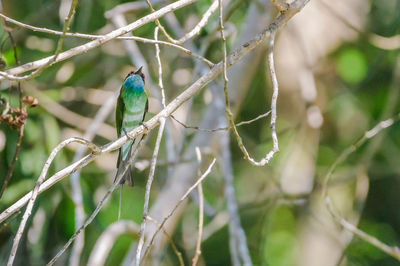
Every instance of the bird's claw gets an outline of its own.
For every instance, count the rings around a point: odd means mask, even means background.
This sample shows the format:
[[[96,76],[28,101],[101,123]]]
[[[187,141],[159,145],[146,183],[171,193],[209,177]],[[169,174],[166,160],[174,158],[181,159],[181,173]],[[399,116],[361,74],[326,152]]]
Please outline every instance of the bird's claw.
[[[126,137],[131,140],[134,140],[134,138],[133,138],[128,134],[124,128],[122,128],[123,131]]]
[[[145,135],[149,132],[149,128],[145,122],[141,122],[140,125],[142,125],[144,127],[144,131],[143,134]]]

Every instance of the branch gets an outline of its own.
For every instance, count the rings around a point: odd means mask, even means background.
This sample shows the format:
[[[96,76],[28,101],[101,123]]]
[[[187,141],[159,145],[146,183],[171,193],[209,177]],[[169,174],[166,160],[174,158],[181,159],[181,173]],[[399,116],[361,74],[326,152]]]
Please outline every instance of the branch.
[[[161,228],[164,234],[167,238],[170,243],[171,246],[173,250],[177,256],[180,264],[180,266],[184,266],[185,265],[183,259],[181,252],[179,252],[175,244],[174,243],[172,238],[165,229],[158,221],[153,218],[149,216],[147,216],[147,220],[151,221],[152,222]]]
[[[85,140],[81,138],[75,138],[70,138],[62,142],[54,148],[49,157],[46,161],[41,173],[30,196],[29,203],[26,209],[17,232],[13,242],[13,244],[9,259],[7,265],[10,266],[12,265],[18,248],[19,242],[22,236],[27,221],[31,214],[34,203],[39,192],[39,188],[43,182],[45,178],[49,168],[53,160],[59,151],[64,147],[72,142],[76,142],[82,144],[86,146],[92,150],[93,154],[99,153],[100,151],[98,147],[92,143]]]
[[[194,37],[194,36],[199,34],[201,29],[206,25],[211,15],[217,10],[218,6],[218,0],[214,0],[214,1],[204,14],[198,23],[191,31],[186,34],[181,38],[177,41],[180,45],[181,44]]]
[[[187,129],[191,129],[206,132],[210,132],[224,131],[229,130],[229,127],[221,127],[213,129],[206,129],[196,126],[189,126],[177,119],[176,119],[174,115],[171,115],[171,118],[175,121],[182,126]],[[267,116],[272,112],[270,111],[267,112],[256,117],[250,120],[240,122],[234,125],[237,127],[250,124],[258,120]]]
[[[268,59],[270,74],[272,82],[273,88],[273,93],[271,103],[271,119],[270,123],[273,146],[272,150],[267,153],[265,157],[258,161],[252,158],[243,143],[243,141],[234,123],[234,120],[230,105],[229,99],[228,88],[228,80],[226,74],[226,67],[224,67],[224,84],[225,104],[225,108],[228,119],[229,124],[232,129],[237,142],[243,154],[245,159],[255,166],[263,166],[267,164],[272,158],[275,153],[279,151],[278,142],[276,131],[276,120],[277,114],[276,107],[279,88],[278,87],[277,77],[276,77],[274,64],[273,51],[275,35],[276,31],[271,31],[269,43]],[[221,35],[223,40],[224,46],[224,59],[226,55],[226,41],[223,32],[223,26],[222,11],[220,17],[220,21]]]
[[[144,238],[144,233],[146,225],[146,221],[148,213],[148,211],[150,196],[151,187],[154,177],[155,169],[157,161],[157,158],[164,130],[165,124],[165,119],[163,118],[160,122],[160,126],[156,141],[155,147],[153,153],[149,174],[148,180],[146,185],[145,194],[145,198],[143,210],[142,220],[139,233],[140,236],[137,249],[136,256],[136,265],[140,266],[140,261],[142,246],[143,248]]]
[[[9,182],[10,181],[14,171],[14,168],[18,159],[18,155],[22,141],[24,129],[24,124],[22,124],[18,129],[18,137],[15,150],[13,158],[9,167],[8,170],[7,174],[3,182],[0,192],[0,200]],[[15,62],[18,66],[19,65],[19,61],[18,57],[16,44],[12,34],[9,28],[5,27],[5,23],[6,22],[2,21],[4,23],[3,26],[4,30],[7,31],[13,50]],[[17,87],[19,99],[19,109],[22,110],[22,91],[20,82],[18,82]],[[7,101],[6,103],[6,108],[3,110],[3,114],[7,114],[9,109],[9,105]],[[0,5],[0,10],[2,11],[3,2],[1,0]]]
[[[325,177],[323,188],[323,195],[325,202],[326,207],[333,218],[345,229],[384,252],[385,253],[400,261],[400,250],[398,246],[391,247],[380,241],[376,238],[366,233],[359,229],[354,225],[348,222],[338,214],[336,212],[333,207],[332,203],[327,191],[328,189],[329,182],[336,167],[345,160],[346,160],[349,155],[355,151],[361,146],[368,140],[376,136],[382,130],[391,126],[396,122],[400,121],[400,113],[394,118],[388,119],[380,122],[373,128],[365,133],[363,137],[361,138],[354,144],[345,149],[338,157],[329,169]]]
[[[130,138],[134,138],[153,129],[158,125],[161,118],[169,117],[172,114],[184,103],[192,97],[212,80],[216,78],[222,71],[222,62],[218,62],[212,69],[202,76],[172,101],[165,108],[152,118],[145,122],[146,126],[141,125],[128,133]],[[296,0],[292,5],[293,9],[288,10],[288,12],[280,14],[270,26],[269,26],[262,32],[249,41],[242,45],[227,57],[227,67],[229,67],[237,62],[252,50],[262,43],[268,36],[271,30],[275,30],[280,27],[301,9],[309,0]],[[77,170],[78,170],[85,166],[103,153],[110,152],[119,148],[129,140],[127,136],[122,136],[122,137],[101,147],[101,154],[90,154],[60,171],[55,174],[40,186],[39,193],[43,192],[66,176]],[[0,214],[0,223],[4,221],[8,217],[24,206],[28,201],[32,194],[30,192]],[[182,1],[178,1],[173,4],[179,3]]]
[[[199,205],[199,213],[198,232],[196,246],[195,255],[192,260],[192,266],[196,266],[200,255],[201,255],[201,246],[203,229],[203,225],[204,205],[204,197],[203,193],[202,184],[200,183],[198,187]],[[201,174],[200,170],[201,158],[201,154],[200,149],[196,146],[196,151],[198,163],[199,164],[198,175],[200,178]]]
[[[222,170],[225,185],[224,188],[224,195],[226,199],[227,205],[227,210],[229,214],[229,239],[230,251],[233,265],[252,265],[252,263],[247,244],[246,236],[244,231],[241,225],[237,203],[235,195],[235,190],[233,185],[234,179],[231,155],[229,144],[229,140],[230,140],[228,132],[221,132],[219,135],[219,141],[221,152],[220,150],[221,161],[220,163]]]
[[[188,49],[177,44],[172,43],[164,41],[154,40],[146,38],[134,36],[121,36],[113,39],[122,40],[132,40],[137,41],[148,44],[156,44],[168,46],[175,48],[195,58],[204,62],[207,66],[211,68],[214,64],[209,60],[195,53]],[[29,29],[36,32],[41,32],[56,35],[62,35],[63,32],[45,28],[32,26],[33,25],[26,24],[13,19],[1,13],[0,12],[0,17],[7,21],[24,28]],[[64,36],[70,37],[74,37],[93,40],[98,39],[104,38],[106,35],[100,35],[77,33],[67,32]]]
[[[88,125],[94,124],[94,120],[74,112],[65,107],[57,102],[53,100],[44,93],[38,90],[26,83],[26,91],[30,92],[34,96],[39,100],[40,106],[48,112],[53,115],[58,119],[82,131],[88,130]],[[115,128],[106,123],[103,122],[99,124],[99,129],[95,131],[96,135],[97,135],[109,140],[114,139],[116,135]]]
[[[120,220],[108,226],[106,230],[101,234],[93,248],[88,261],[87,265],[104,265],[109,254],[115,242],[120,235],[125,234],[130,234],[133,238],[137,238],[139,231],[139,227],[135,222],[129,221]]]
[[[119,176],[116,177],[116,179],[113,184],[106,193],[98,204],[95,209],[90,216],[86,221],[71,237],[68,241],[58,253],[53,258],[47,265],[53,265],[61,256],[67,249],[71,244],[89,224],[92,222],[99,212],[104,205],[106,201],[111,194],[120,183],[121,180],[124,175],[128,170],[130,166],[136,158],[137,154],[141,147],[143,143],[143,137],[138,143],[135,150],[134,151],[125,167],[121,172]]]
[[[80,182],[80,171],[76,171],[70,175],[71,189],[72,200],[75,206],[75,230],[77,230],[84,224],[85,218],[85,213],[84,209],[83,202],[82,190]],[[101,130],[101,125],[108,116],[113,109],[118,96],[119,92],[113,94],[113,96],[108,98],[106,102],[100,107],[95,116],[91,124],[87,126],[86,131],[83,137],[85,139],[92,141],[97,132]],[[77,239],[74,244],[70,256],[70,265],[79,265],[81,255],[84,245],[84,234],[81,234]],[[77,150],[73,159],[75,161],[81,159],[84,155],[86,148],[80,146]]]
[[[250,257],[247,245],[246,237],[240,223],[240,219],[238,214],[233,185],[233,177],[230,154],[229,147],[229,135],[225,133],[220,139],[222,146],[223,168],[225,181],[225,196],[227,200],[228,210],[230,217],[229,229],[230,235],[230,251],[233,265],[240,265],[241,260],[244,265],[248,266],[252,265],[251,257]],[[225,111],[229,125],[233,130],[240,148],[245,153],[245,158],[252,162],[252,160],[248,154],[246,149],[243,144],[236,127],[234,123],[234,120],[230,105],[228,91],[228,82],[226,60],[227,51],[226,44],[226,40],[224,32],[224,28],[222,0],[219,0],[219,21],[221,36],[223,47],[223,71],[224,85],[225,107]],[[272,30],[270,38],[273,38],[275,32]],[[272,108],[272,114],[274,111]]]
[[[79,46],[78,46],[59,54],[56,59],[52,62],[54,56],[47,57],[39,60],[22,65],[22,66],[7,70],[6,72],[0,72],[0,81],[6,78],[13,80],[20,78],[14,75],[23,73],[44,66],[50,62],[51,64],[66,60],[72,57],[86,52],[91,50],[112,40],[118,37],[134,30],[167,14],[197,1],[198,0],[179,0],[163,8],[137,20],[134,22],[124,27],[115,30],[105,35],[100,38]]]
[[[338,214],[334,211],[331,200],[328,196],[326,199],[325,197],[325,203],[327,207],[329,212],[334,218],[343,228],[357,236],[361,239],[370,244],[374,246],[383,252],[391,256],[397,260],[400,261],[400,248],[396,246],[390,246],[382,242],[376,238],[370,235],[359,229],[354,225],[348,222],[344,219]]]
[[[53,56],[44,64],[39,67],[33,72],[27,75],[20,77],[9,75],[8,73],[0,71],[0,76],[1,76],[10,80],[20,81],[25,80],[27,80],[33,78],[37,76],[46,68],[56,62],[58,56],[60,55],[65,38],[66,33],[69,29],[69,26],[72,18],[75,13],[75,10],[78,3],[78,0],[72,0],[69,12],[67,16],[64,21],[63,33],[62,34],[58,41],[56,50]]]
[[[203,174],[186,192],[180,199],[172,210],[164,219],[155,232],[149,243],[146,248],[145,252],[141,261],[143,261],[148,253],[153,243],[155,238],[168,219],[172,216],[175,211],[179,206],[194,189],[208,176],[211,171],[212,168],[216,161],[215,157],[207,169]]]
[[[176,166],[162,189],[158,195],[157,199],[152,206],[150,214],[160,220],[167,215],[179,199],[179,195],[183,194],[192,183],[196,177],[197,163],[178,164]],[[247,55],[240,63],[235,65],[232,69],[230,80],[232,80],[231,85],[231,92],[236,104],[234,110],[237,111],[241,101],[243,100],[251,82],[254,74],[257,70],[261,55],[265,49],[265,44],[258,49],[254,49],[252,53]],[[258,4],[252,2],[246,15],[242,30],[237,39],[235,47],[239,47],[241,44],[246,43],[258,33],[262,31],[273,19],[256,5]],[[203,128],[213,128],[218,126],[218,121],[225,120],[223,106],[224,108],[222,89],[213,82],[209,84],[213,97],[213,101],[207,107],[203,116],[201,124]],[[178,153],[182,155],[183,161],[187,161],[194,157],[193,154],[196,146],[203,147],[216,145],[216,135],[211,136],[202,132],[198,131],[191,139],[190,143],[185,144],[185,149]],[[183,212],[182,204],[173,217],[171,217],[164,227],[169,230],[173,230],[177,225]],[[161,252],[165,244],[165,237],[160,236],[156,239],[155,252]],[[153,227],[147,231],[147,237],[151,237],[157,228]],[[246,75],[242,75],[244,67],[246,70]],[[199,73],[204,73],[203,70]],[[179,152],[181,147],[178,147]]]
[[[156,52],[156,58],[158,66],[158,77],[159,82],[158,84],[161,91],[161,102],[164,109],[166,106],[166,101],[165,92],[163,84],[162,75],[163,73],[161,60],[160,55],[160,49],[158,44],[155,44]],[[158,35],[159,27],[156,27],[154,33],[154,38],[157,42],[158,39]]]

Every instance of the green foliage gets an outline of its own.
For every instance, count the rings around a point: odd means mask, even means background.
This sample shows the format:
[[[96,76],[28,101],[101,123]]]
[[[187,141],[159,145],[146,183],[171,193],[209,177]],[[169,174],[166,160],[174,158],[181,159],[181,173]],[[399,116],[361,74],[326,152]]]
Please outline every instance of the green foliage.
[[[386,109],[390,101],[397,100],[394,72],[400,51],[385,51],[370,44],[367,31],[357,39],[341,45],[313,69],[318,93],[315,103],[302,102],[300,110],[294,107],[293,102],[300,102],[299,92],[294,86],[280,90],[277,126],[281,151],[274,158],[268,166],[260,168],[249,165],[232,137],[230,145],[232,154],[235,191],[238,200],[241,222],[244,228],[253,262],[257,265],[283,266],[295,265],[300,255],[299,227],[310,217],[311,201],[320,196],[321,182],[328,168],[344,148],[349,146],[379,121],[388,117]],[[45,70],[40,77],[22,84],[24,95],[33,95],[35,90],[71,111],[91,119],[110,94],[101,94],[116,90],[126,74],[133,66],[120,41],[113,41],[107,45],[69,60],[75,69],[66,81],[60,81],[57,76],[64,63],[59,63]],[[400,245],[399,181],[400,125],[394,125],[389,130],[369,162],[366,158],[369,142],[339,166],[334,188],[354,183],[356,170],[363,168],[370,181],[369,191],[360,220],[360,228],[391,245]],[[11,181],[0,201],[2,211],[32,189],[47,157],[55,146],[67,137],[83,135],[83,131],[43,108],[45,103],[39,99],[39,106],[28,110],[28,116],[21,148]],[[24,265],[42,265],[48,262],[75,231],[75,219],[69,177],[39,196],[18,254],[25,259]],[[300,132],[306,122],[304,110],[312,103],[320,106],[324,122],[319,131],[319,143],[314,155],[315,163],[314,188],[310,195],[303,195],[306,203],[296,206],[290,202],[293,198],[282,193],[280,181],[283,155],[292,139]],[[116,155],[91,163],[82,170],[80,181],[83,193],[83,203],[86,214],[90,215],[114,179]],[[25,23],[52,29],[62,29],[62,23],[58,15],[59,1],[45,0],[4,1],[4,13]],[[271,90],[264,60],[266,55],[262,54],[257,62],[253,62],[257,70],[252,78],[250,88],[243,97],[236,121],[249,120],[269,110]],[[104,12],[123,1],[111,0],[91,1],[81,0],[70,31],[100,34],[114,28],[104,16]],[[366,30],[384,36],[392,36],[400,33],[400,1],[372,1]],[[28,62],[51,55],[59,37],[16,28],[13,32],[17,42],[17,52],[21,62]],[[227,222],[202,243],[201,261],[205,265],[231,265],[228,226]],[[192,76],[194,64],[189,57],[171,48],[161,47],[164,81],[168,102],[188,86],[174,84],[172,77],[176,70],[182,68],[189,69]],[[87,230],[81,264],[85,265],[95,243],[107,227],[117,220],[119,195],[116,191]],[[347,265],[396,265],[396,261],[369,244],[354,237],[343,255]],[[148,174],[147,170],[133,173],[136,183],[134,188],[124,188],[122,195],[122,218],[140,223],[143,209],[144,189]],[[271,147],[269,117],[241,127],[239,131],[247,148],[259,160]],[[204,184],[204,198],[218,213],[227,209],[224,194],[224,183],[220,166],[216,166]],[[0,151],[0,174],[1,182],[9,168],[17,143],[17,132],[2,122],[0,130],[5,135],[4,146]],[[155,200],[168,179],[167,149],[163,139],[150,204]],[[0,264],[5,260],[21,218],[20,213],[10,219],[7,227],[0,227]],[[120,265],[134,240],[132,236],[123,235],[115,242],[106,265]],[[232,44],[240,31],[247,14],[250,1],[243,1],[228,20],[237,31],[228,38],[228,52],[233,50]],[[184,25],[190,15],[199,18],[213,1],[203,0],[175,12],[179,22]],[[194,98],[188,125],[199,125],[203,112],[209,104],[205,100],[207,87]],[[47,178],[72,162],[77,146],[70,145],[57,155],[48,173]],[[193,252],[185,244],[184,226],[181,220],[172,237],[187,264],[191,263]],[[139,49],[148,60],[152,80],[156,83],[158,72],[154,46],[138,43]],[[15,65],[13,50],[6,34],[0,29],[1,57],[9,68]],[[218,11],[192,43],[197,47],[216,30]],[[222,56],[221,42],[217,39],[206,48],[205,56],[216,63]],[[0,93],[14,108],[18,106],[17,88],[13,85],[9,88],[2,87]],[[132,32],[141,37],[154,38],[154,23],[150,23]],[[189,199],[184,215],[196,217],[192,227],[197,228],[198,206]],[[162,257],[162,265],[174,265],[178,263],[174,252],[169,246]],[[140,159],[150,159],[155,139],[154,133],[140,155]],[[147,9],[125,14],[129,22],[149,13]],[[87,40],[67,38],[63,50],[82,44]],[[188,129],[183,147],[187,147],[195,132]],[[110,140],[96,135],[94,142],[99,145],[107,144]],[[39,237],[34,242],[28,235],[30,230],[37,232]],[[29,44],[29,35],[37,38],[40,46]],[[114,113],[104,123],[114,127]],[[278,80],[300,73],[283,73]],[[205,226],[209,225],[215,217],[205,217]],[[397,102],[391,111],[395,113],[400,111],[400,106]],[[39,227],[34,227],[41,215],[45,215]],[[213,151],[204,156],[216,156],[218,151]],[[49,44],[49,49],[42,48],[44,43]],[[348,205],[359,204],[349,200]],[[20,261],[14,265],[24,264]]]
[[[351,83],[358,83],[364,79],[367,73],[368,66],[365,58],[361,51],[356,49],[346,49],[340,53],[337,59],[337,67],[340,77],[345,81]]]

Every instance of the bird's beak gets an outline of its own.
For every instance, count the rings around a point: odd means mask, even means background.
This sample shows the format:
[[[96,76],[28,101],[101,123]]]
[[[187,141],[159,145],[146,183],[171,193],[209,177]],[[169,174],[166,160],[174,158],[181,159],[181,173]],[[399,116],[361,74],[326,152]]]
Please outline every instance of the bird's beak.
[[[142,65],[135,73],[137,75],[141,75],[142,73],[142,67],[143,69]]]

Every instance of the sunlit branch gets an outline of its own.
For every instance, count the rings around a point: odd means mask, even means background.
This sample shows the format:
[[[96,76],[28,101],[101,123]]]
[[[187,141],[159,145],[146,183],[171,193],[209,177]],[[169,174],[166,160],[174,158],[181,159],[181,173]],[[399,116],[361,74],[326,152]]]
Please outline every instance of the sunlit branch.
[[[331,178],[333,173],[338,165],[347,159],[350,154],[354,152],[365,143],[365,142],[374,137],[381,131],[391,126],[396,122],[400,121],[400,114],[397,114],[395,118],[388,119],[380,122],[373,128],[365,133],[363,137],[361,138],[354,144],[345,149],[337,158],[328,171],[324,179],[323,190],[323,195],[325,202],[326,207],[331,215],[344,229],[349,231],[354,234],[358,237],[374,246],[389,255],[400,261],[400,251],[399,247],[395,246],[389,246],[376,238],[366,233],[359,229],[354,225],[350,223],[343,218],[335,211],[331,200],[329,196],[328,191],[329,182]]]

